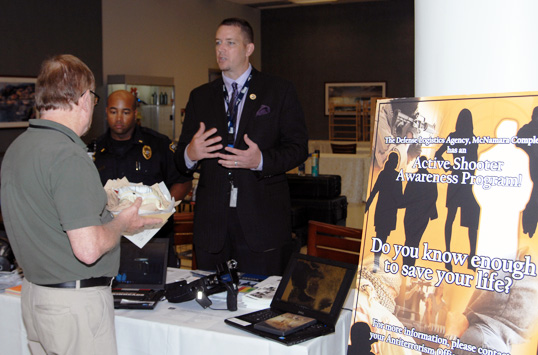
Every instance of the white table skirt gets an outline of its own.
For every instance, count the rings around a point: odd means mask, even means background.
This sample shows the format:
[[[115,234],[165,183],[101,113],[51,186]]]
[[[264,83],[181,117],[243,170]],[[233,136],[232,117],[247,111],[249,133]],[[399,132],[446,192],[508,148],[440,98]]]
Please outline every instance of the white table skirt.
[[[204,309],[193,300],[185,303],[172,304],[166,301],[160,302],[153,311],[143,310],[116,310],[115,324],[119,355],[139,355],[206,354],[235,355],[246,352],[260,355],[311,354],[309,355],[346,354],[351,318],[351,310],[344,309],[337,324],[335,333],[313,339],[290,347],[265,339],[226,325],[223,319],[254,311],[238,304],[238,311],[234,312]],[[20,297],[3,293],[0,297],[0,355],[9,355],[30,354],[26,344],[26,332],[22,323],[20,304]],[[189,270],[169,269],[168,281],[180,279]],[[226,308],[225,299],[214,301],[214,308]]]

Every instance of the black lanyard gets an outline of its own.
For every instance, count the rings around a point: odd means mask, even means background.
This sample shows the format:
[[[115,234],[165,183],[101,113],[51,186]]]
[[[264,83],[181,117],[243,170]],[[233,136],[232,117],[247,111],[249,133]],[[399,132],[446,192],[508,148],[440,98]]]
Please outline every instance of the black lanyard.
[[[225,84],[223,84],[223,91],[224,97],[228,107],[226,112],[228,121],[228,146],[233,148],[235,139],[235,129],[237,117],[239,106],[245,94],[248,90],[252,74],[250,74],[245,83],[243,87],[237,96],[237,99],[233,103],[229,101],[227,89]],[[233,107],[233,115],[231,108]]]

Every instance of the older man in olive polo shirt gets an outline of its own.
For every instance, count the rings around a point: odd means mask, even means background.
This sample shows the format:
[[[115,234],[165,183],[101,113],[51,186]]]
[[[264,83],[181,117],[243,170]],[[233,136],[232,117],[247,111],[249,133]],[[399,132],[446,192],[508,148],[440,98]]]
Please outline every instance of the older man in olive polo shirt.
[[[89,130],[94,106],[98,101],[93,74],[83,62],[71,55],[60,55],[44,61],[36,85],[36,104],[42,119],[30,120],[28,130],[18,137],[8,149],[3,160],[1,172],[1,189],[2,211],[7,233],[16,258],[24,273],[21,302],[23,319],[28,336],[28,341],[32,354],[116,354],[113,302],[110,286],[112,278],[117,274],[119,265],[119,241],[122,234],[133,233],[161,222],[158,218],[143,218],[138,215],[140,199],[113,219],[105,208],[107,199],[97,171],[80,137]]]

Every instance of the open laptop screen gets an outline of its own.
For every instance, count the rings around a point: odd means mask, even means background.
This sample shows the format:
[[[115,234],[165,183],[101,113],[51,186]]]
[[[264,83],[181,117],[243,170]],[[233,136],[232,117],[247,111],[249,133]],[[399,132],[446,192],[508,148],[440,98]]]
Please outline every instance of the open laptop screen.
[[[282,310],[311,317],[330,325],[335,325],[355,275],[358,266],[301,254],[294,254],[290,261],[281,281],[281,285],[274,296],[271,307]]]
[[[164,289],[166,282],[166,276],[168,253],[168,246],[169,240],[166,238],[156,238],[151,240],[142,248],[140,248],[127,239],[122,239],[121,246],[120,266],[118,275],[116,276],[113,287],[116,288],[139,289]]]

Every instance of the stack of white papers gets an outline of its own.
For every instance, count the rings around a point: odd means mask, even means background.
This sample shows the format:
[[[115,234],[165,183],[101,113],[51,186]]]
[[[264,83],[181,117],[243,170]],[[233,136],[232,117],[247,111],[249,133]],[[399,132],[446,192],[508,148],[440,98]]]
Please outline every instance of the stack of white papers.
[[[243,294],[241,300],[244,305],[248,308],[258,309],[269,308],[272,300],[274,296],[282,277],[280,276],[271,276],[257,284],[255,289],[247,293]]]

